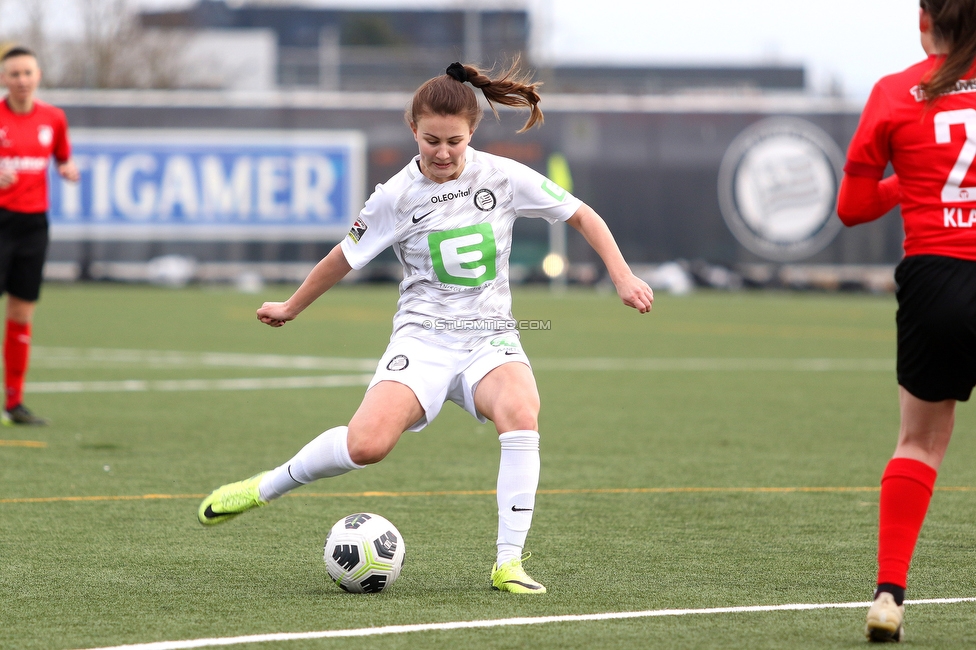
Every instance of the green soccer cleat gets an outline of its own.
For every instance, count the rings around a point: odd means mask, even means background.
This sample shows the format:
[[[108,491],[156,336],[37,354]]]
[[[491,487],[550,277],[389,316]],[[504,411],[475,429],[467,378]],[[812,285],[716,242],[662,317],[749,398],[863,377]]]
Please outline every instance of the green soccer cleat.
[[[258,487],[262,477],[268,472],[263,472],[248,479],[228,484],[217,489],[204,499],[198,510],[198,519],[202,525],[215,525],[226,521],[248,510],[266,505],[260,498]]]
[[[507,561],[500,566],[493,565],[490,579],[493,590],[504,591],[521,594],[539,594],[546,593],[546,587],[529,576],[522,567],[522,562],[530,557],[529,552],[520,559]]]
[[[890,593],[881,592],[872,604],[867,615],[867,621],[864,633],[871,642],[900,642],[904,637],[903,621],[904,617],[904,606],[898,606]]]
[[[19,425],[26,426],[46,426],[50,421],[33,413],[22,404],[20,404],[8,410],[3,410],[0,416],[0,423],[7,426]]]

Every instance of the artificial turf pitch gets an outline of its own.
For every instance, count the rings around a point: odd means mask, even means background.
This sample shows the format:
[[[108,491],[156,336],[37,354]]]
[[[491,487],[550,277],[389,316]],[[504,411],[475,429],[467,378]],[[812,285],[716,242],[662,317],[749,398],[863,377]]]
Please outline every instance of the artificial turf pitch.
[[[72,649],[158,641],[460,621],[666,609],[868,601],[873,582],[878,479],[896,441],[897,397],[894,373],[894,299],[890,296],[762,293],[659,295],[652,314],[641,316],[606,292],[517,289],[515,315],[549,323],[522,333],[542,393],[542,475],[527,567],[550,591],[539,598],[491,592],[487,580],[494,553],[497,444],[493,430],[451,405],[422,433],[407,433],[387,460],[363,471],[320,482],[217,528],[200,527],[194,515],[201,496],[218,486],[279,464],[324,429],[347,422],[360,400],[364,386],[252,390],[114,390],[108,382],[93,393],[90,382],[211,380],[353,374],[357,372],[248,363],[208,363],[202,352],[377,359],[385,347],[397,296],[394,286],[339,286],[280,331],[258,324],[253,311],[263,300],[284,299],[291,287],[270,287],[258,296],[203,288],[174,290],[119,286],[51,286],[46,289],[36,319],[28,406],[55,421],[49,428],[0,428],[0,648]],[[613,648],[862,648],[863,608],[590,621],[231,646],[262,648]],[[963,403],[910,576],[909,598],[976,597],[976,425],[976,412]],[[329,582],[320,554],[326,532],[339,517],[363,510],[391,518],[404,535],[408,557],[401,577],[388,592],[368,596],[347,595]],[[910,648],[966,648],[976,644],[976,603],[910,606],[906,625]],[[74,382],[88,392],[49,392],[54,382]]]

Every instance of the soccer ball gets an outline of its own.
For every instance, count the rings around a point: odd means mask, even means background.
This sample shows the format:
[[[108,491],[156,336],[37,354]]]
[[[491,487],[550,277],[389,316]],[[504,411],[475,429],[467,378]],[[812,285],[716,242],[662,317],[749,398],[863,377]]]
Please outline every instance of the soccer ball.
[[[379,515],[368,513],[356,513],[339,520],[331,529],[325,541],[324,558],[328,573],[334,582],[343,590],[354,593],[378,593],[389,587],[398,578],[404,562],[405,545],[402,535],[392,523]]]

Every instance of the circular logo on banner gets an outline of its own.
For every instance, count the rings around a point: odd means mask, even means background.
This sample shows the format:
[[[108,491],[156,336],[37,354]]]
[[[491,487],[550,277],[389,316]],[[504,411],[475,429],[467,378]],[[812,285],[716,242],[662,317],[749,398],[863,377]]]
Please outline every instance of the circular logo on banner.
[[[404,369],[408,367],[409,363],[408,358],[404,355],[400,354],[393,357],[387,365],[386,368],[391,371],[399,371]]]
[[[769,118],[752,125],[737,136],[724,155],[719,172],[718,193],[722,215],[734,236],[748,250],[771,261],[786,262],[807,258],[825,248],[843,227],[834,211],[844,155],[829,134],[810,122],[796,118]]]
[[[479,189],[475,194],[473,199],[475,207],[482,211],[490,211],[494,209],[496,205],[496,198],[492,191],[488,189]]]

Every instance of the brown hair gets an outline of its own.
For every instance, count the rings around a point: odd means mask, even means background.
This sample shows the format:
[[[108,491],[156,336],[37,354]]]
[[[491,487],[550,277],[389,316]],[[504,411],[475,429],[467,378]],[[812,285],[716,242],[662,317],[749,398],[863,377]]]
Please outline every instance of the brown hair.
[[[0,58],[0,63],[12,58],[20,56],[30,56],[36,58],[36,56],[34,52],[28,48],[23,46],[13,46],[5,51]]]
[[[920,6],[929,16],[932,22],[932,33],[934,38],[948,49],[948,54],[940,66],[933,71],[931,75],[920,84],[921,89],[930,102],[954,89],[956,85],[971,68],[976,60],[976,0],[920,0]]]
[[[408,124],[415,124],[423,115],[460,115],[467,119],[472,128],[476,128],[484,114],[473,90],[463,82],[482,90],[493,113],[498,117],[495,103],[513,107],[528,107],[530,111],[527,121],[518,132],[521,133],[544,121],[543,114],[538,105],[541,99],[536,90],[541,82],[531,82],[529,76],[521,74],[518,69],[519,62],[517,58],[508,70],[493,79],[487,73],[472,65],[452,64],[446,73],[425,82],[415,93],[405,115]]]

